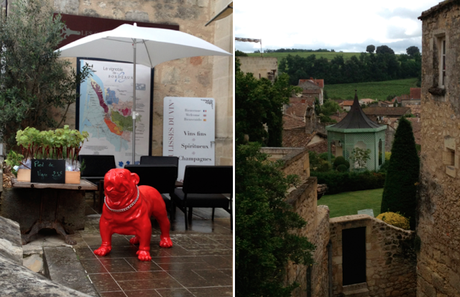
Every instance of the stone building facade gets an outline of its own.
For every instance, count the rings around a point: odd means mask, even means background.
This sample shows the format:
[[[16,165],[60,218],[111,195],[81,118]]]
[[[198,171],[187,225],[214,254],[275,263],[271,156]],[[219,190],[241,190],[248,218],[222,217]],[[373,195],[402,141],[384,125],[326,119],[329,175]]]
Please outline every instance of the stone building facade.
[[[421,132],[421,147],[420,198],[419,197],[417,234],[420,240],[420,249],[417,266],[417,296],[458,296],[460,289],[460,254],[459,250],[460,236],[460,205],[458,201],[460,193],[460,102],[459,98],[460,94],[460,1],[448,0],[442,2],[421,14],[419,18],[422,22],[422,80],[421,101],[423,118]]]
[[[278,74],[278,59],[274,57],[250,57],[240,56],[236,58],[238,58],[241,64],[240,69],[243,73],[252,73],[254,77],[258,79],[262,78],[266,78],[273,81]]]
[[[302,97],[305,98],[312,100],[314,103],[317,98],[318,100],[320,105],[323,105],[324,101],[324,80],[322,79],[315,79],[312,78],[308,79],[299,79],[298,87],[302,88]]]
[[[163,98],[168,97],[210,97],[216,99],[216,165],[233,165],[233,58],[217,56],[200,56],[166,62],[156,66],[153,81],[152,149],[152,155],[162,155],[163,149]],[[55,0],[53,2],[55,12],[65,14],[122,20],[173,25],[179,25],[179,30],[205,40],[229,52],[233,52],[233,22],[232,15],[204,26],[210,19],[228,5],[228,0],[168,0],[150,1],[146,0],[134,1],[104,1],[82,0]],[[74,128],[76,111],[74,105],[69,111],[66,124]]]
[[[412,245],[414,237],[414,231],[408,231],[389,225],[378,219],[362,214],[346,216],[330,219],[330,237],[332,253],[331,273],[332,277],[332,296],[359,296],[385,296],[416,296],[416,256]],[[347,242],[344,238],[344,231],[353,230],[362,229],[362,250],[364,250],[364,261],[362,268],[362,282],[349,283],[354,281],[344,277],[346,258],[351,256],[345,254]],[[355,244],[360,241],[352,237],[352,251],[351,260],[348,261],[354,274],[359,274],[361,271],[356,271],[358,259],[354,258],[361,248]]]

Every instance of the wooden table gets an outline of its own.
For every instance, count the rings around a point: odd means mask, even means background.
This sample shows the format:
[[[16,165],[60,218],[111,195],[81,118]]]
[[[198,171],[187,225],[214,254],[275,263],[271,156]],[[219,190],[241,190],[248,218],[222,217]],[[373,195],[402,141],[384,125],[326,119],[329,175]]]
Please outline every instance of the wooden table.
[[[67,235],[72,234],[77,230],[84,229],[85,219],[85,190],[97,190],[97,186],[89,181],[82,179],[79,184],[32,183],[30,182],[20,182],[13,178],[13,188],[4,190],[2,202],[2,216],[6,217],[19,222],[21,231],[23,235],[23,244],[30,242],[33,236],[43,229],[54,229],[59,234],[65,236],[65,242],[72,245],[77,243]]]

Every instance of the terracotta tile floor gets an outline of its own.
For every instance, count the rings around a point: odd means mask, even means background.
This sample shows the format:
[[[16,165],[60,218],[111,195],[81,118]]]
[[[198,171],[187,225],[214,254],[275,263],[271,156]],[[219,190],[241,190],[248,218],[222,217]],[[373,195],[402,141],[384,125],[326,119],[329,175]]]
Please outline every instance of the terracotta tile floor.
[[[86,227],[75,236],[78,243],[74,247],[81,262],[98,293],[103,297],[134,296],[138,297],[147,296],[182,296],[186,297],[199,296],[233,296],[233,234],[230,228],[230,220],[228,212],[216,210],[216,216],[213,223],[210,218],[212,209],[194,209],[194,216],[190,230],[185,230],[183,213],[177,209],[175,222],[171,222],[171,238],[173,242],[173,248],[167,249],[158,247],[160,230],[154,221],[150,252],[152,257],[152,261],[146,262],[139,261],[136,256],[138,246],[134,246],[129,243],[130,236],[114,235],[112,250],[107,256],[101,257],[94,255],[93,251],[99,247],[101,243],[98,226],[99,217],[92,207],[92,197],[88,201]]]

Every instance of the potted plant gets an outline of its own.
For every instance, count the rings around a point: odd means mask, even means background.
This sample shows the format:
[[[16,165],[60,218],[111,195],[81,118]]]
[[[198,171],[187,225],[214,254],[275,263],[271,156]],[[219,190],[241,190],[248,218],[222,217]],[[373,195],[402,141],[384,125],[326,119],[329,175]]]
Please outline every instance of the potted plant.
[[[23,130],[17,131],[16,140],[22,154],[11,152],[8,154],[7,165],[18,165],[18,181],[30,181],[30,172],[32,159],[45,159],[65,160],[65,164],[66,183],[80,183],[80,169],[81,165],[78,161],[78,156],[84,141],[88,138],[89,134],[85,131],[81,132],[75,129],[71,130],[67,124],[63,128],[59,128],[55,130],[44,131],[40,131],[32,127],[28,127]]]

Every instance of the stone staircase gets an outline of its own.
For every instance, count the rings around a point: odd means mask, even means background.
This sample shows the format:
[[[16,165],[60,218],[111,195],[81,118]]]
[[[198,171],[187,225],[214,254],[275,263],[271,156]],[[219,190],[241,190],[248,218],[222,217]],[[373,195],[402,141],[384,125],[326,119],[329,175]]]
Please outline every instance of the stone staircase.
[[[343,296],[354,297],[369,297],[369,290],[367,284],[368,283],[358,283],[360,284],[356,284],[343,286]]]

